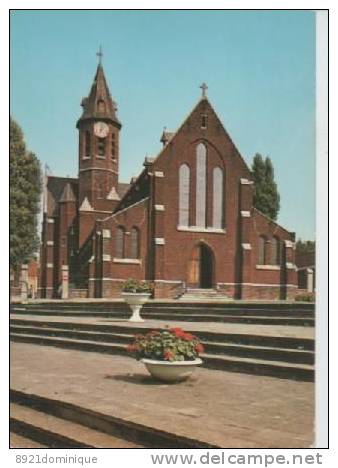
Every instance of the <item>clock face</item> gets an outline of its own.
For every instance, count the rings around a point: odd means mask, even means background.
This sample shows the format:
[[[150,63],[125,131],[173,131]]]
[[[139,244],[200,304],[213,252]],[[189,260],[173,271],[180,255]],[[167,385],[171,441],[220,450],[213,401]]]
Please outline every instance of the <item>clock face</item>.
[[[109,128],[107,124],[103,122],[96,122],[94,125],[94,131],[95,135],[101,138],[106,138],[109,132]]]

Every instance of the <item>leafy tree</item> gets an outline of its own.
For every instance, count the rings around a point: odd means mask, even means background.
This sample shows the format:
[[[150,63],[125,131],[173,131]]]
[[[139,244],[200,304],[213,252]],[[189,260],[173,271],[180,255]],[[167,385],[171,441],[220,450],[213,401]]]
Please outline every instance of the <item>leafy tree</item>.
[[[254,158],[252,166],[252,171],[255,188],[253,202],[254,206],[264,214],[273,220],[277,219],[278,214],[280,207],[280,197],[278,192],[277,185],[274,179],[274,169],[270,158],[268,157],[264,160],[262,156],[257,153]]]
[[[307,253],[311,253],[315,251],[315,241],[302,241],[302,239],[298,239],[296,243],[296,252],[300,254]]]
[[[37,229],[38,215],[40,207],[41,177],[40,163],[33,153],[27,151],[22,130],[14,120],[10,118],[10,266],[15,272],[21,264],[26,263],[29,259],[33,257],[37,250],[39,241],[37,233]]]

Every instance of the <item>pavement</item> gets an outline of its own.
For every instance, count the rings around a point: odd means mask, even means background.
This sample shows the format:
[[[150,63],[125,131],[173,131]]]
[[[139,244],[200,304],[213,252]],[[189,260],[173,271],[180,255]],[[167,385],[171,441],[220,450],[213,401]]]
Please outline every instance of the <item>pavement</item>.
[[[40,322],[71,323],[78,323],[106,325],[114,325],[135,328],[136,326],[140,328],[150,328],[180,327],[187,331],[195,332],[202,331],[221,333],[285,337],[315,339],[315,331],[314,327],[307,327],[283,325],[271,325],[249,324],[200,322],[173,321],[157,320],[147,320],[143,322],[131,322],[127,319],[120,319],[96,317],[77,317],[73,315],[68,316],[56,316],[51,314],[50,316],[42,316],[31,314],[19,314],[11,313],[11,319],[20,319],[35,320]]]
[[[11,388],[17,390],[67,402],[98,412],[203,441],[225,448],[304,448],[313,445],[314,411],[314,387],[313,383],[198,368],[191,379],[183,383],[169,385],[156,382],[147,373],[142,363],[128,357],[116,356],[21,343],[11,343]],[[250,326],[250,333],[268,332],[270,326],[240,325],[241,333]],[[183,322],[186,330],[203,329],[213,331],[213,324],[188,324]],[[218,324],[216,329],[237,334],[238,324]],[[282,330],[293,328],[297,329],[297,334],[312,331],[298,327],[280,327]],[[113,320],[94,319],[100,323]],[[280,328],[274,326],[270,333],[274,333]],[[153,322],[147,321],[143,326],[149,326]],[[83,320],[70,317],[70,321]],[[157,327],[163,322],[155,321]],[[284,333],[296,333],[290,330]],[[38,317],[47,320],[51,318]]]

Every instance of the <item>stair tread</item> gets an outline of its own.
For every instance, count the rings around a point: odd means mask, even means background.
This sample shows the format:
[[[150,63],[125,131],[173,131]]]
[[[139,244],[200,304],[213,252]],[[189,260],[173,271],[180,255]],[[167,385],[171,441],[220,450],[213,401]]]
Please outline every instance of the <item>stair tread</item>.
[[[90,428],[74,422],[66,420],[60,418],[37,410],[32,408],[23,406],[15,403],[10,403],[10,412],[11,418],[27,424],[32,425],[46,431],[62,436],[89,446],[95,448],[139,448],[143,446]]]
[[[280,367],[300,368],[313,369],[313,365],[307,364],[292,363],[285,361],[280,361],[261,359],[244,357],[232,356],[225,356],[209,353],[202,353],[201,357],[224,360],[224,362],[229,361],[233,362],[237,361],[260,364],[265,364]],[[80,340],[71,338],[55,337],[47,337],[49,336],[42,337],[37,335],[25,334],[11,334],[11,336],[24,336],[30,338],[37,338],[47,340],[51,342],[56,341],[62,342],[63,341],[69,342],[80,343],[93,344],[100,347],[108,346],[112,348],[118,348],[123,350],[127,347],[124,345],[115,343],[99,342],[92,341],[88,340]]]
[[[296,369],[300,369],[313,370],[314,366],[309,364],[293,363],[288,362],[284,361],[266,360],[256,358],[252,358],[235,356],[225,356],[208,353],[206,354],[204,353],[200,355],[202,359],[205,357],[211,359],[217,359],[221,360],[225,362],[229,361],[232,362],[242,362],[255,364],[266,365],[285,368],[286,367]]]
[[[314,354],[314,350],[308,350],[296,348],[285,348],[278,346],[264,346],[251,344],[239,343],[212,341],[201,339],[201,342],[205,345],[215,345],[221,347],[237,347],[245,349],[260,350],[283,351],[301,353],[307,353]],[[113,337],[115,336],[120,337],[129,338],[133,338],[134,333],[126,333],[108,332],[92,330],[76,330],[67,328],[39,327],[35,326],[17,325],[11,325],[11,328],[18,328],[16,329],[25,328],[55,332],[60,332],[65,331],[81,335],[86,336],[86,334],[97,335],[107,335]],[[108,344],[112,344],[111,342],[107,342]],[[40,335],[32,335],[37,336],[42,336]]]
[[[17,434],[14,432],[10,432],[10,447],[13,448],[48,448],[47,446],[28,438],[21,435]]]
[[[93,344],[99,346],[106,346],[115,347],[123,349],[125,348],[125,345],[119,343],[103,342],[99,342],[91,340],[81,340],[72,338],[60,337],[53,336],[53,337],[48,336],[34,335],[36,334],[27,333],[23,334],[23,333],[18,334],[16,333],[10,333],[10,336],[18,337],[22,337],[37,338],[52,341],[68,341],[68,342]]]
[[[88,334],[115,336],[127,338],[134,336],[134,333],[123,333],[107,331],[95,330],[90,330],[66,328],[59,327],[41,326],[42,327],[31,325],[15,325],[11,324],[10,327],[13,328],[18,329],[22,328],[33,329],[48,331],[59,332],[64,331],[83,334],[83,335]]]

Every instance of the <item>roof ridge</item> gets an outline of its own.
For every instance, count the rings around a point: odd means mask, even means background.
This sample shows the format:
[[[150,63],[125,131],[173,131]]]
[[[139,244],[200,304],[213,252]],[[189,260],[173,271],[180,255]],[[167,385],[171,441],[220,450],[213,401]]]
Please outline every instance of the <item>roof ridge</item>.
[[[254,206],[253,205],[253,210],[267,219],[271,222],[285,231],[290,234],[294,233],[293,232],[288,230],[284,227],[282,226],[271,218],[258,209]]]

